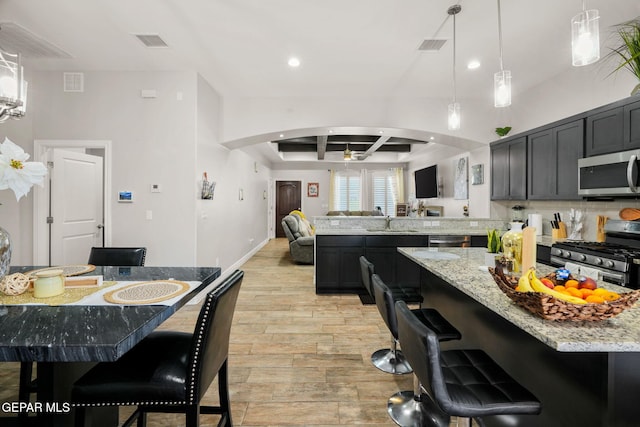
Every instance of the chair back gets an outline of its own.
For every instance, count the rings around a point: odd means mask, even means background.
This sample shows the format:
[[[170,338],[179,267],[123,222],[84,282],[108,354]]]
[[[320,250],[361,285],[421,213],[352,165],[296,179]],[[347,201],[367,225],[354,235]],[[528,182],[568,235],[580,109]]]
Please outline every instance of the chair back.
[[[398,338],[396,313],[395,310],[395,301],[391,291],[377,274],[373,274],[371,278],[372,287],[373,287],[375,301],[378,309],[383,319],[394,338]]]
[[[146,247],[92,247],[89,258],[88,263],[97,266],[144,266],[146,253]]]
[[[404,301],[397,301],[395,304],[397,317],[398,337],[403,353],[413,369],[417,378],[428,393],[441,407],[446,407],[446,402],[452,402],[445,384],[440,359],[440,348],[437,334],[424,324],[410,309]]]
[[[229,348],[230,331],[240,288],[244,275],[244,271],[236,270],[219,286],[207,294],[202,306],[194,331],[186,386],[187,400],[191,404],[199,402],[218,373],[227,360]]]
[[[374,293],[371,282],[371,278],[375,271],[374,266],[365,256],[360,256],[359,260],[360,264],[361,276],[361,282],[365,289],[369,292],[370,296],[375,298]]]

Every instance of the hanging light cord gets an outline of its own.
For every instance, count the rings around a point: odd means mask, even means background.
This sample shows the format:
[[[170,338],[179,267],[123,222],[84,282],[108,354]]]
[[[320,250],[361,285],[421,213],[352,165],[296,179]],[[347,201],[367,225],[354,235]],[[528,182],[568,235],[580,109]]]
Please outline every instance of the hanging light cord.
[[[460,12],[461,8],[460,4],[455,4],[457,5],[451,6],[448,10],[448,14],[453,16],[453,67],[452,71],[453,77],[453,93],[454,91],[453,101],[455,104],[457,92],[456,87],[456,14]]]
[[[498,12],[498,24],[499,46],[499,54],[500,70],[502,71],[504,70],[503,61],[503,43],[502,36],[501,15],[501,5],[500,0],[497,0]]]

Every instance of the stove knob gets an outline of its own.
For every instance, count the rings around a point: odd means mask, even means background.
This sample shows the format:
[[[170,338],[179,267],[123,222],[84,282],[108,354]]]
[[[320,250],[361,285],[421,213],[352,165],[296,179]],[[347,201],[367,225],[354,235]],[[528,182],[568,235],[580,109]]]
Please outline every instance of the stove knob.
[[[597,258],[596,257],[595,262],[597,265],[601,265],[603,264],[603,260],[601,258]]]
[[[585,261],[586,259],[586,255],[582,254],[579,255],[579,260],[581,261]]]
[[[606,263],[607,267],[613,268],[615,264],[613,261],[609,260]]]
[[[570,258],[571,256],[571,252],[569,251],[560,251],[560,256],[567,258]]]

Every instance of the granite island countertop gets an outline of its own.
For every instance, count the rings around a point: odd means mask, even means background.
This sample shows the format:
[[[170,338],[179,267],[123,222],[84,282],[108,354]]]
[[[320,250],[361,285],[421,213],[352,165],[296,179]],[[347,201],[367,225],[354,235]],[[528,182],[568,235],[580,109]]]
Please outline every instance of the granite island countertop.
[[[485,252],[484,248],[398,248],[398,251],[486,307],[555,350],[566,352],[640,352],[640,306],[637,305],[610,319],[594,322],[555,322],[539,318],[516,305],[500,290],[489,273],[481,270]],[[457,259],[426,259],[418,253],[430,251],[457,255]],[[622,293],[630,290],[609,283],[598,281],[599,286]],[[551,272],[554,268],[539,263],[537,267],[542,275]]]

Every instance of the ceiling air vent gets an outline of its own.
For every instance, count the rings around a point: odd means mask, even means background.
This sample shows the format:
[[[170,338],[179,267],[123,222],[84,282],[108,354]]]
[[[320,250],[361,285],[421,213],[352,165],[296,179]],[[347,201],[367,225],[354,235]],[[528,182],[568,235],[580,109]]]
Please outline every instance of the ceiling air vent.
[[[167,48],[168,46],[164,40],[158,35],[152,34],[134,34],[146,47],[151,48]]]
[[[435,52],[439,51],[444,45],[447,41],[447,39],[425,39],[421,44],[418,49],[419,51]]]
[[[0,23],[0,49],[12,53],[20,53],[23,57],[30,58],[71,58],[72,56],[66,52],[34,34],[28,30],[13,22]]]
[[[64,80],[64,92],[84,92],[84,73],[80,72],[63,72]]]

